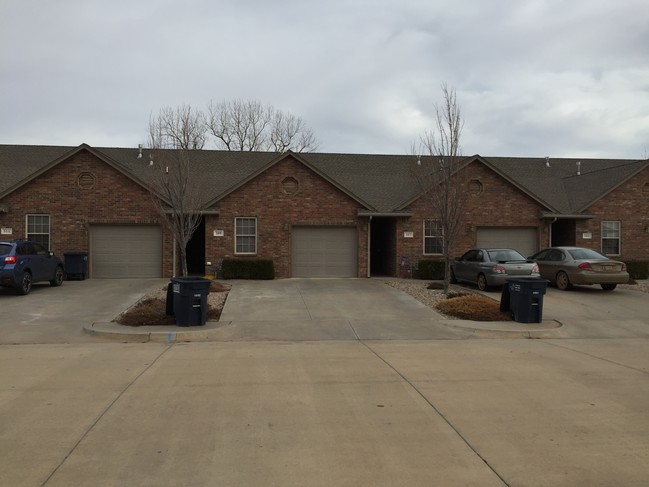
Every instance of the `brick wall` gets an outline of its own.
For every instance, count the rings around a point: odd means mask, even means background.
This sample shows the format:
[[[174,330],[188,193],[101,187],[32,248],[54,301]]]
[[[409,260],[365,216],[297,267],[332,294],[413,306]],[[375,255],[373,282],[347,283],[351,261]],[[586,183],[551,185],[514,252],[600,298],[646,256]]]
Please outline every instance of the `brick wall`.
[[[159,224],[160,220],[152,202],[150,193],[139,185],[87,151],[82,150],[26,184],[2,200],[9,205],[9,214],[0,213],[0,226],[13,228],[12,239],[26,238],[26,214],[42,214],[50,216],[50,249],[61,257],[68,251],[89,251],[89,225],[106,223],[125,224]],[[171,237],[165,232],[163,247],[163,275],[171,275]],[[83,175],[80,184],[79,175]]]
[[[291,276],[291,227],[298,225],[343,225],[357,228],[359,248],[358,261],[358,276],[367,276],[367,256],[366,252],[367,226],[357,216],[359,204],[291,156],[279,162],[223,199],[219,203],[220,215],[206,217],[206,260],[216,263],[225,258],[233,257],[273,259],[277,277],[283,278]],[[234,217],[256,217],[258,227],[257,254],[253,256],[239,256],[234,254]],[[291,195],[292,186],[287,178],[293,178],[297,183],[297,191]],[[214,230],[222,230],[225,236],[213,237]]]
[[[601,250],[601,221],[621,221],[621,255],[613,258],[625,260],[638,259],[645,260],[649,259],[649,168],[646,168],[631,179],[621,185],[587,209],[586,213],[594,214],[595,218],[587,220],[578,220],[576,230],[576,245]],[[583,238],[584,233],[591,233],[593,238],[587,239]]]
[[[547,224],[540,220],[540,205],[527,195],[479,162],[472,162],[462,175],[465,199],[464,204],[463,219],[455,245],[451,253],[452,257],[458,256],[477,244],[477,227],[532,227],[538,230],[540,248],[546,246],[548,239]],[[421,198],[410,205],[413,216],[409,218],[399,218],[397,225],[397,261],[405,256],[412,265],[422,259],[442,258],[443,256],[423,255],[423,239],[424,235],[423,220],[435,218],[428,198]],[[481,191],[473,193],[469,190],[469,181],[480,182]],[[404,238],[404,232],[413,232],[413,238]],[[395,271],[402,276],[406,270],[399,268]]]

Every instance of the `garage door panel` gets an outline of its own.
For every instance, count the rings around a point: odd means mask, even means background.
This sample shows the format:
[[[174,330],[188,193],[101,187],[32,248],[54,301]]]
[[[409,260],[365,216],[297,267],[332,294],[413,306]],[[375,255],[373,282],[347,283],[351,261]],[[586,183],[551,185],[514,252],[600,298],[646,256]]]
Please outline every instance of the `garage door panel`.
[[[92,277],[99,278],[156,278],[161,277],[162,250],[162,233],[161,228],[156,226],[102,225],[93,225],[91,229],[91,245],[90,258]]]
[[[357,254],[356,229],[352,227],[294,227],[292,231],[292,276],[297,277],[357,277]]]
[[[538,250],[538,234],[536,228],[506,228],[502,227],[498,228],[484,227],[477,229],[477,246],[490,248],[512,248],[518,251],[525,257],[532,255]]]

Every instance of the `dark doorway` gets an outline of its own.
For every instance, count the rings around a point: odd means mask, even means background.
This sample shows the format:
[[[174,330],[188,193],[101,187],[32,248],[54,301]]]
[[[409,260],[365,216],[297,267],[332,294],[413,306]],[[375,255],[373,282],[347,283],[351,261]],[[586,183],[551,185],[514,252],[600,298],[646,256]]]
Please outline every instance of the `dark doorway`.
[[[559,219],[553,223],[551,227],[551,246],[574,246],[576,242],[576,219]]]
[[[394,218],[374,217],[371,221],[370,246],[370,276],[396,276],[396,224]]]
[[[199,224],[190,240],[186,246],[188,275],[198,275],[203,276],[205,273],[205,225],[204,218],[201,217]]]

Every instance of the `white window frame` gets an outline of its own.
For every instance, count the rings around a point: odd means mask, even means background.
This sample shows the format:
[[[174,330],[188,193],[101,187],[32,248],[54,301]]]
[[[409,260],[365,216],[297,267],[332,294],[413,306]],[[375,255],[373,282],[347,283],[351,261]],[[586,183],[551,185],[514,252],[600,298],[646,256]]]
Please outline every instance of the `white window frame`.
[[[423,221],[423,255],[439,255],[443,253],[443,247],[444,243],[441,226],[441,220],[437,219],[427,219]],[[426,243],[427,239],[440,239],[440,252],[426,252]],[[437,235],[432,235],[432,226],[431,231],[427,232],[427,223],[433,224],[434,221],[438,225],[437,230],[441,234]],[[431,233],[430,235],[427,233]]]
[[[617,256],[621,255],[621,238],[622,234],[621,229],[621,221],[601,221],[601,247],[603,255]],[[614,240],[617,241],[617,253],[609,253],[605,252],[605,248],[604,244],[605,240],[608,241]],[[618,235],[611,236],[608,232],[616,233]],[[610,228],[612,225],[615,228]],[[609,228],[605,228],[607,225]]]
[[[234,222],[234,253],[237,255],[256,255],[258,246],[258,221],[256,217],[235,217]],[[254,233],[248,234],[238,233],[238,227],[237,223],[242,220],[250,220],[254,221]],[[238,245],[240,237],[253,238],[254,246],[254,251],[250,252],[246,251],[238,251],[239,245]]]
[[[48,250],[50,250],[51,236],[51,216],[47,214],[27,214],[25,217],[25,233],[27,240],[35,241],[39,243]],[[47,223],[45,228],[42,221],[37,223],[37,222],[32,221],[30,227],[30,219],[34,219],[37,217],[42,219],[47,218]],[[30,229],[34,230],[34,227],[38,227],[38,231],[30,231]],[[46,242],[42,241],[42,236],[46,236]],[[39,236],[35,238],[34,236]]]

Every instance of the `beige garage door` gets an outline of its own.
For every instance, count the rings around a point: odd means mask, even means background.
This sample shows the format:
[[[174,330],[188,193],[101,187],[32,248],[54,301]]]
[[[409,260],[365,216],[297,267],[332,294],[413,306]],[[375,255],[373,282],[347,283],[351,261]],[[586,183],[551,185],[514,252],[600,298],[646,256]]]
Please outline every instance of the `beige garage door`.
[[[534,228],[488,228],[485,227],[477,229],[477,247],[489,247],[512,248],[518,250],[523,256],[527,257],[535,253],[538,249],[538,241],[537,230]]]
[[[357,232],[355,227],[292,227],[292,277],[357,277]]]
[[[162,232],[160,227],[156,226],[116,225],[91,225],[90,230],[90,277],[97,278],[161,278],[162,260]]]

